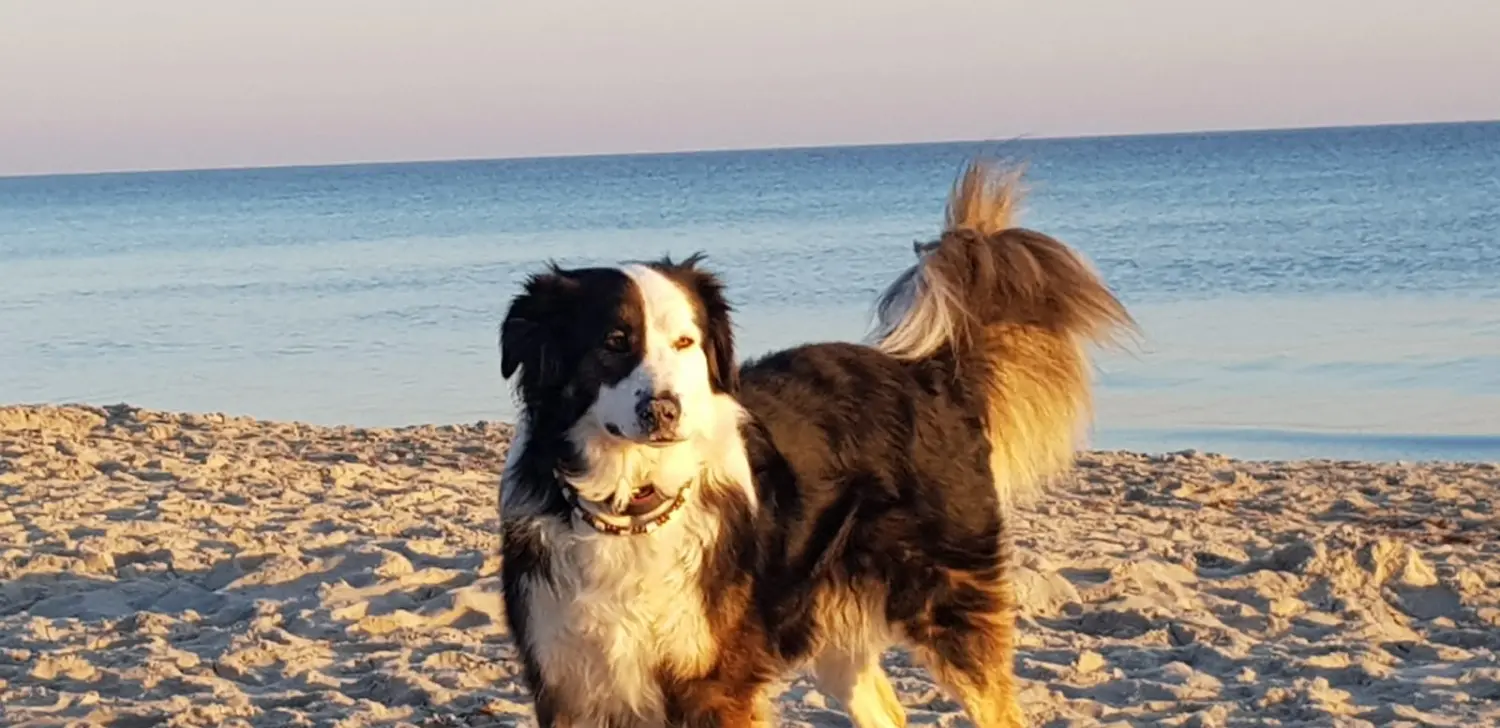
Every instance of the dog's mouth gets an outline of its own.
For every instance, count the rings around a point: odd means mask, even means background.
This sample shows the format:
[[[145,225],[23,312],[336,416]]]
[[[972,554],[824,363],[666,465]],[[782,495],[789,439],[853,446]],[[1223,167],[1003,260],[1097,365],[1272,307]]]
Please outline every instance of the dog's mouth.
[[[671,435],[653,434],[643,439],[631,438],[624,435],[620,427],[613,424],[606,424],[605,429],[607,433],[614,437],[647,446],[661,448],[686,442],[687,438]]]
[[[653,486],[648,484],[634,490],[623,514],[632,517],[650,514],[658,509],[668,501],[668,497]]]

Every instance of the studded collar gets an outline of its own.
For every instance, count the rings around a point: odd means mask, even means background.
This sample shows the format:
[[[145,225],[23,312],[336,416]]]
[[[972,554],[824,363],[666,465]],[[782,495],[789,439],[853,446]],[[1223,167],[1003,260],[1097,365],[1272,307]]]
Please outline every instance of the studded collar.
[[[669,522],[681,509],[686,501],[690,486],[686,485],[679,489],[675,497],[653,512],[636,516],[622,516],[627,522],[623,524],[613,522],[582,506],[585,501],[572,487],[565,484],[562,490],[574,517],[601,533],[616,536],[639,535],[650,533]]]

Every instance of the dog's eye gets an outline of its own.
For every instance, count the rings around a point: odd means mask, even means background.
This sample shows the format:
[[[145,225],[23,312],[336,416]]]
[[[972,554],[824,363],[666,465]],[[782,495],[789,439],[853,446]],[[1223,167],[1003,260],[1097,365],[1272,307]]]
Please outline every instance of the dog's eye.
[[[628,335],[623,331],[618,330],[610,332],[604,342],[604,347],[611,352],[620,353],[627,351],[629,346]]]
[[[694,345],[695,341],[692,337],[686,336],[681,336],[674,341],[672,346],[675,350],[682,351],[687,349]]]

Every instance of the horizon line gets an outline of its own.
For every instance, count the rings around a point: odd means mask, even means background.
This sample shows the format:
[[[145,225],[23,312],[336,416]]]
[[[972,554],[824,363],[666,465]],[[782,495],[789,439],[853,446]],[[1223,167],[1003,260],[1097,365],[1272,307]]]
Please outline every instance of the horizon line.
[[[1297,126],[1203,128],[1168,131],[1064,134],[1038,136],[1018,135],[1010,137],[947,139],[864,143],[794,144],[753,147],[711,147],[664,150],[605,152],[552,153],[489,157],[467,157],[353,160],[332,162],[198,167],[151,167],[12,174],[0,173],[0,180],[151,174],[264,171],[339,168],[369,166],[396,166],[475,162],[539,161],[577,159],[605,159],[625,157],[654,157],[789,151],[873,149],[910,146],[934,146],[1032,141],[1096,140],[1174,137],[1211,134],[1226,135],[1278,132],[1324,131],[1426,126],[1452,126],[1500,123],[1500,118],[1433,121],[1405,121]]]

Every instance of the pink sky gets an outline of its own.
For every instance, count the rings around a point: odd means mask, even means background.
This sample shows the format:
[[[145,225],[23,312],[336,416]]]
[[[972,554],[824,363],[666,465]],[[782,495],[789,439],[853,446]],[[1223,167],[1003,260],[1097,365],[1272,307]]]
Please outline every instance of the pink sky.
[[[131,169],[189,168],[894,142],[1500,118],[1500,0],[1073,0],[1056,2],[985,0],[761,0],[731,3],[696,0],[113,0],[22,0],[0,3],[0,175]]]

